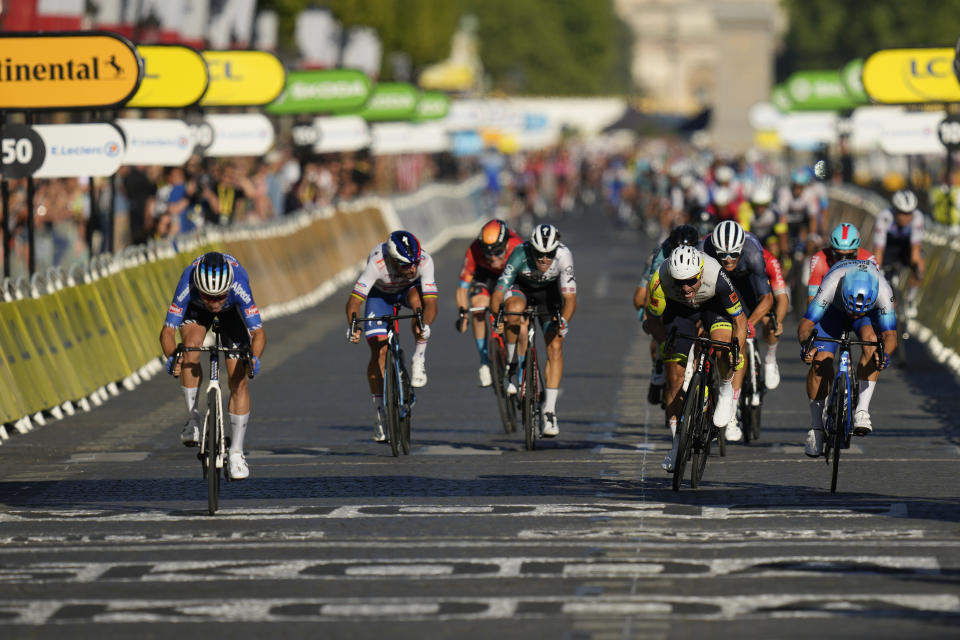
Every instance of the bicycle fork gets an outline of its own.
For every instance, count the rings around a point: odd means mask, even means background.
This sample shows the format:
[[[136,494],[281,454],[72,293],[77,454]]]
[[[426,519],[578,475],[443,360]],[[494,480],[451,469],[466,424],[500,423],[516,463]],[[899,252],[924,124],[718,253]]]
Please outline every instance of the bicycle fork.
[[[224,420],[222,408],[222,391],[219,384],[219,354],[211,352],[210,379],[207,386],[207,407],[201,432],[200,452],[197,456],[202,456],[205,451],[210,462],[207,468],[207,472],[219,470],[223,468],[225,453]],[[211,392],[213,392],[218,409],[216,413],[217,423],[214,427],[217,431],[218,450],[214,452],[209,451],[208,435],[206,426],[208,422],[211,409]]]

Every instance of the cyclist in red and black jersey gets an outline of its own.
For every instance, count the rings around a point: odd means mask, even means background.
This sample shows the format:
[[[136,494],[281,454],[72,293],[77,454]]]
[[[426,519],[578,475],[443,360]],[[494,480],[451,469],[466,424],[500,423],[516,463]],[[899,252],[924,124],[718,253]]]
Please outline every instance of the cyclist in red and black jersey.
[[[466,332],[470,314],[468,308],[487,307],[490,301],[490,297],[513,249],[522,244],[523,240],[501,220],[495,218],[483,226],[477,239],[468,247],[459,277],[460,281],[456,294],[456,300],[459,312],[456,324],[457,330],[462,333]],[[473,332],[481,362],[479,373],[480,385],[484,387],[489,386],[492,381],[489,363],[484,311],[472,313]]]

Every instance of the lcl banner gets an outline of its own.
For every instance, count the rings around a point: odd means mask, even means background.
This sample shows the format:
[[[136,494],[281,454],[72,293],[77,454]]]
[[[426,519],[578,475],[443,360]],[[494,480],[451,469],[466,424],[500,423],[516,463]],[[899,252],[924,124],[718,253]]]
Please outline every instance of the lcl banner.
[[[42,140],[46,151],[44,161],[32,176],[36,178],[73,177],[89,176],[93,177],[113,175],[120,168],[124,153],[124,143],[119,129],[111,124],[94,123],[88,124],[36,125],[33,128]]]
[[[176,45],[145,45],[136,48],[144,62],[144,73],[140,88],[126,106],[141,108],[182,108],[196,104],[206,92],[209,82],[209,76],[206,62],[199,52],[188,47]]]
[[[122,161],[123,165],[139,165],[178,166],[185,164],[190,156],[194,145],[189,127],[184,121],[173,119],[117,119],[116,124],[121,130],[125,139],[125,150]]]
[[[358,110],[367,102],[372,90],[372,82],[363,72],[349,69],[332,69],[328,70],[292,71],[287,75],[285,88],[279,97],[265,109],[271,114],[306,114],[327,113],[332,114]]]
[[[122,36],[103,32],[69,32],[53,34],[25,33],[0,33],[0,109],[19,110],[108,108],[122,105],[138,90],[142,76],[142,61],[133,45]]]
[[[206,116],[204,121],[212,130],[212,142],[203,153],[209,157],[238,156],[262,156],[273,147],[274,135],[273,126],[268,118],[261,114],[218,114]]]
[[[258,106],[267,104],[273,101],[279,96],[285,85],[285,71],[279,59],[270,52],[252,51],[203,51],[202,55],[207,64],[210,82],[206,92],[200,102],[200,106]]]
[[[890,49],[878,51],[867,58],[863,64],[862,79],[863,87],[870,98],[877,102],[887,104],[904,104],[960,102],[960,85],[953,70],[955,53],[953,48],[918,48],[914,49]]]

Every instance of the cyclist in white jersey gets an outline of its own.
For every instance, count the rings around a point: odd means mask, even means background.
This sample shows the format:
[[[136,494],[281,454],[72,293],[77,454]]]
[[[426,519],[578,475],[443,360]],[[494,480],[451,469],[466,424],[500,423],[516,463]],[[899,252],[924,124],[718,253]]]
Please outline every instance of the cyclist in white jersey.
[[[893,273],[900,265],[910,267],[911,271],[905,292],[906,305],[905,314],[911,318],[916,316],[916,300],[919,290],[919,285],[924,273],[925,265],[922,253],[924,218],[922,211],[918,207],[918,199],[912,191],[906,189],[895,192],[891,199],[892,208],[881,211],[875,223],[873,241],[876,260],[889,281]]]

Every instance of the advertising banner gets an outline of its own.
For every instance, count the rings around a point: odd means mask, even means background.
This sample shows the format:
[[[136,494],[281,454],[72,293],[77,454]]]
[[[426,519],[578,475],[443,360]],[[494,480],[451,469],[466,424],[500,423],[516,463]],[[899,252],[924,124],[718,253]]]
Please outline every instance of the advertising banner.
[[[81,109],[115,107],[124,104],[138,89],[142,76],[142,61],[131,43],[121,36],[102,32],[72,32],[48,35],[42,33],[22,34],[8,32],[0,34],[0,109],[16,110],[41,109]]]
[[[890,49],[878,51],[867,58],[863,65],[862,82],[865,90],[871,99],[879,103],[896,104],[960,102],[960,85],[953,70],[955,53],[953,48],[917,48],[913,49]]]
[[[864,105],[869,104],[870,99],[865,90],[861,79],[864,61],[861,57],[848,62],[840,72],[840,80],[846,93],[853,101],[859,105]]]
[[[856,108],[850,119],[852,127],[849,139],[850,149],[855,152],[868,152],[879,148],[885,122],[896,118],[904,112],[904,108],[899,106],[870,106]]]
[[[21,178],[31,176],[43,162],[45,155],[45,149],[43,141],[31,127],[17,124],[8,124],[3,126],[0,138],[0,157],[2,157],[2,167],[0,171],[4,178]]]
[[[840,80],[840,71],[797,71],[788,78],[785,84],[792,103],[791,110],[796,111],[827,111],[851,109],[857,105],[847,94]]]
[[[437,120],[446,117],[450,110],[451,100],[445,93],[434,91],[427,91],[421,93],[420,99],[416,108],[415,120],[420,121]]]
[[[786,88],[785,84],[779,84],[774,87],[771,92],[770,101],[781,113],[788,113],[792,108],[792,100],[789,93]]]
[[[944,118],[943,113],[933,112],[916,112],[912,113],[903,113],[885,120],[881,133],[880,146],[884,152],[894,155],[944,154],[944,148],[938,136],[938,127]]]
[[[280,95],[285,83],[285,71],[279,59],[271,53],[252,50],[240,50],[236,51],[203,51],[202,55],[207,64],[209,75],[209,85],[200,102],[200,106],[258,106],[270,103]]]
[[[320,117],[314,119],[314,127],[318,134],[318,140],[313,148],[315,152],[321,153],[358,150],[371,145],[371,139],[369,127],[364,119],[358,116],[338,116],[336,117]]]
[[[123,165],[141,165],[176,166],[185,164],[190,156],[194,145],[189,127],[184,121],[173,119],[118,119],[115,124],[120,127],[125,139],[125,150],[122,161]]]
[[[261,156],[271,149],[274,139],[274,131],[270,120],[262,114],[218,114],[206,116],[205,121],[212,131],[212,143],[205,149],[205,155],[209,157],[238,156]]]
[[[375,87],[371,96],[359,115],[368,121],[403,120],[411,120],[415,115],[420,93],[418,89],[409,83],[381,83]]]
[[[837,115],[833,112],[787,113],[778,123],[778,134],[783,144],[798,150],[813,150],[822,145],[832,143],[837,140]]]
[[[374,154],[380,155],[414,153],[435,153],[450,150],[450,140],[444,128],[436,123],[413,124],[409,123],[392,122],[390,123],[379,123],[372,126],[372,142],[371,149]]]
[[[88,176],[93,177],[113,175],[120,168],[124,153],[124,143],[119,129],[111,124],[94,123],[85,124],[35,125],[33,128],[43,141],[46,152],[43,162],[33,175],[37,178],[76,177]]]
[[[182,108],[196,104],[206,92],[209,82],[209,76],[206,63],[200,53],[188,47],[176,45],[141,45],[136,48],[144,63],[144,73],[140,88],[126,106],[141,108]]]
[[[362,108],[372,93],[372,84],[369,78],[361,71],[349,69],[330,69],[332,70],[292,71],[287,75],[286,84],[283,91],[277,99],[266,107],[267,113],[278,114],[301,114],[354,112]]]

